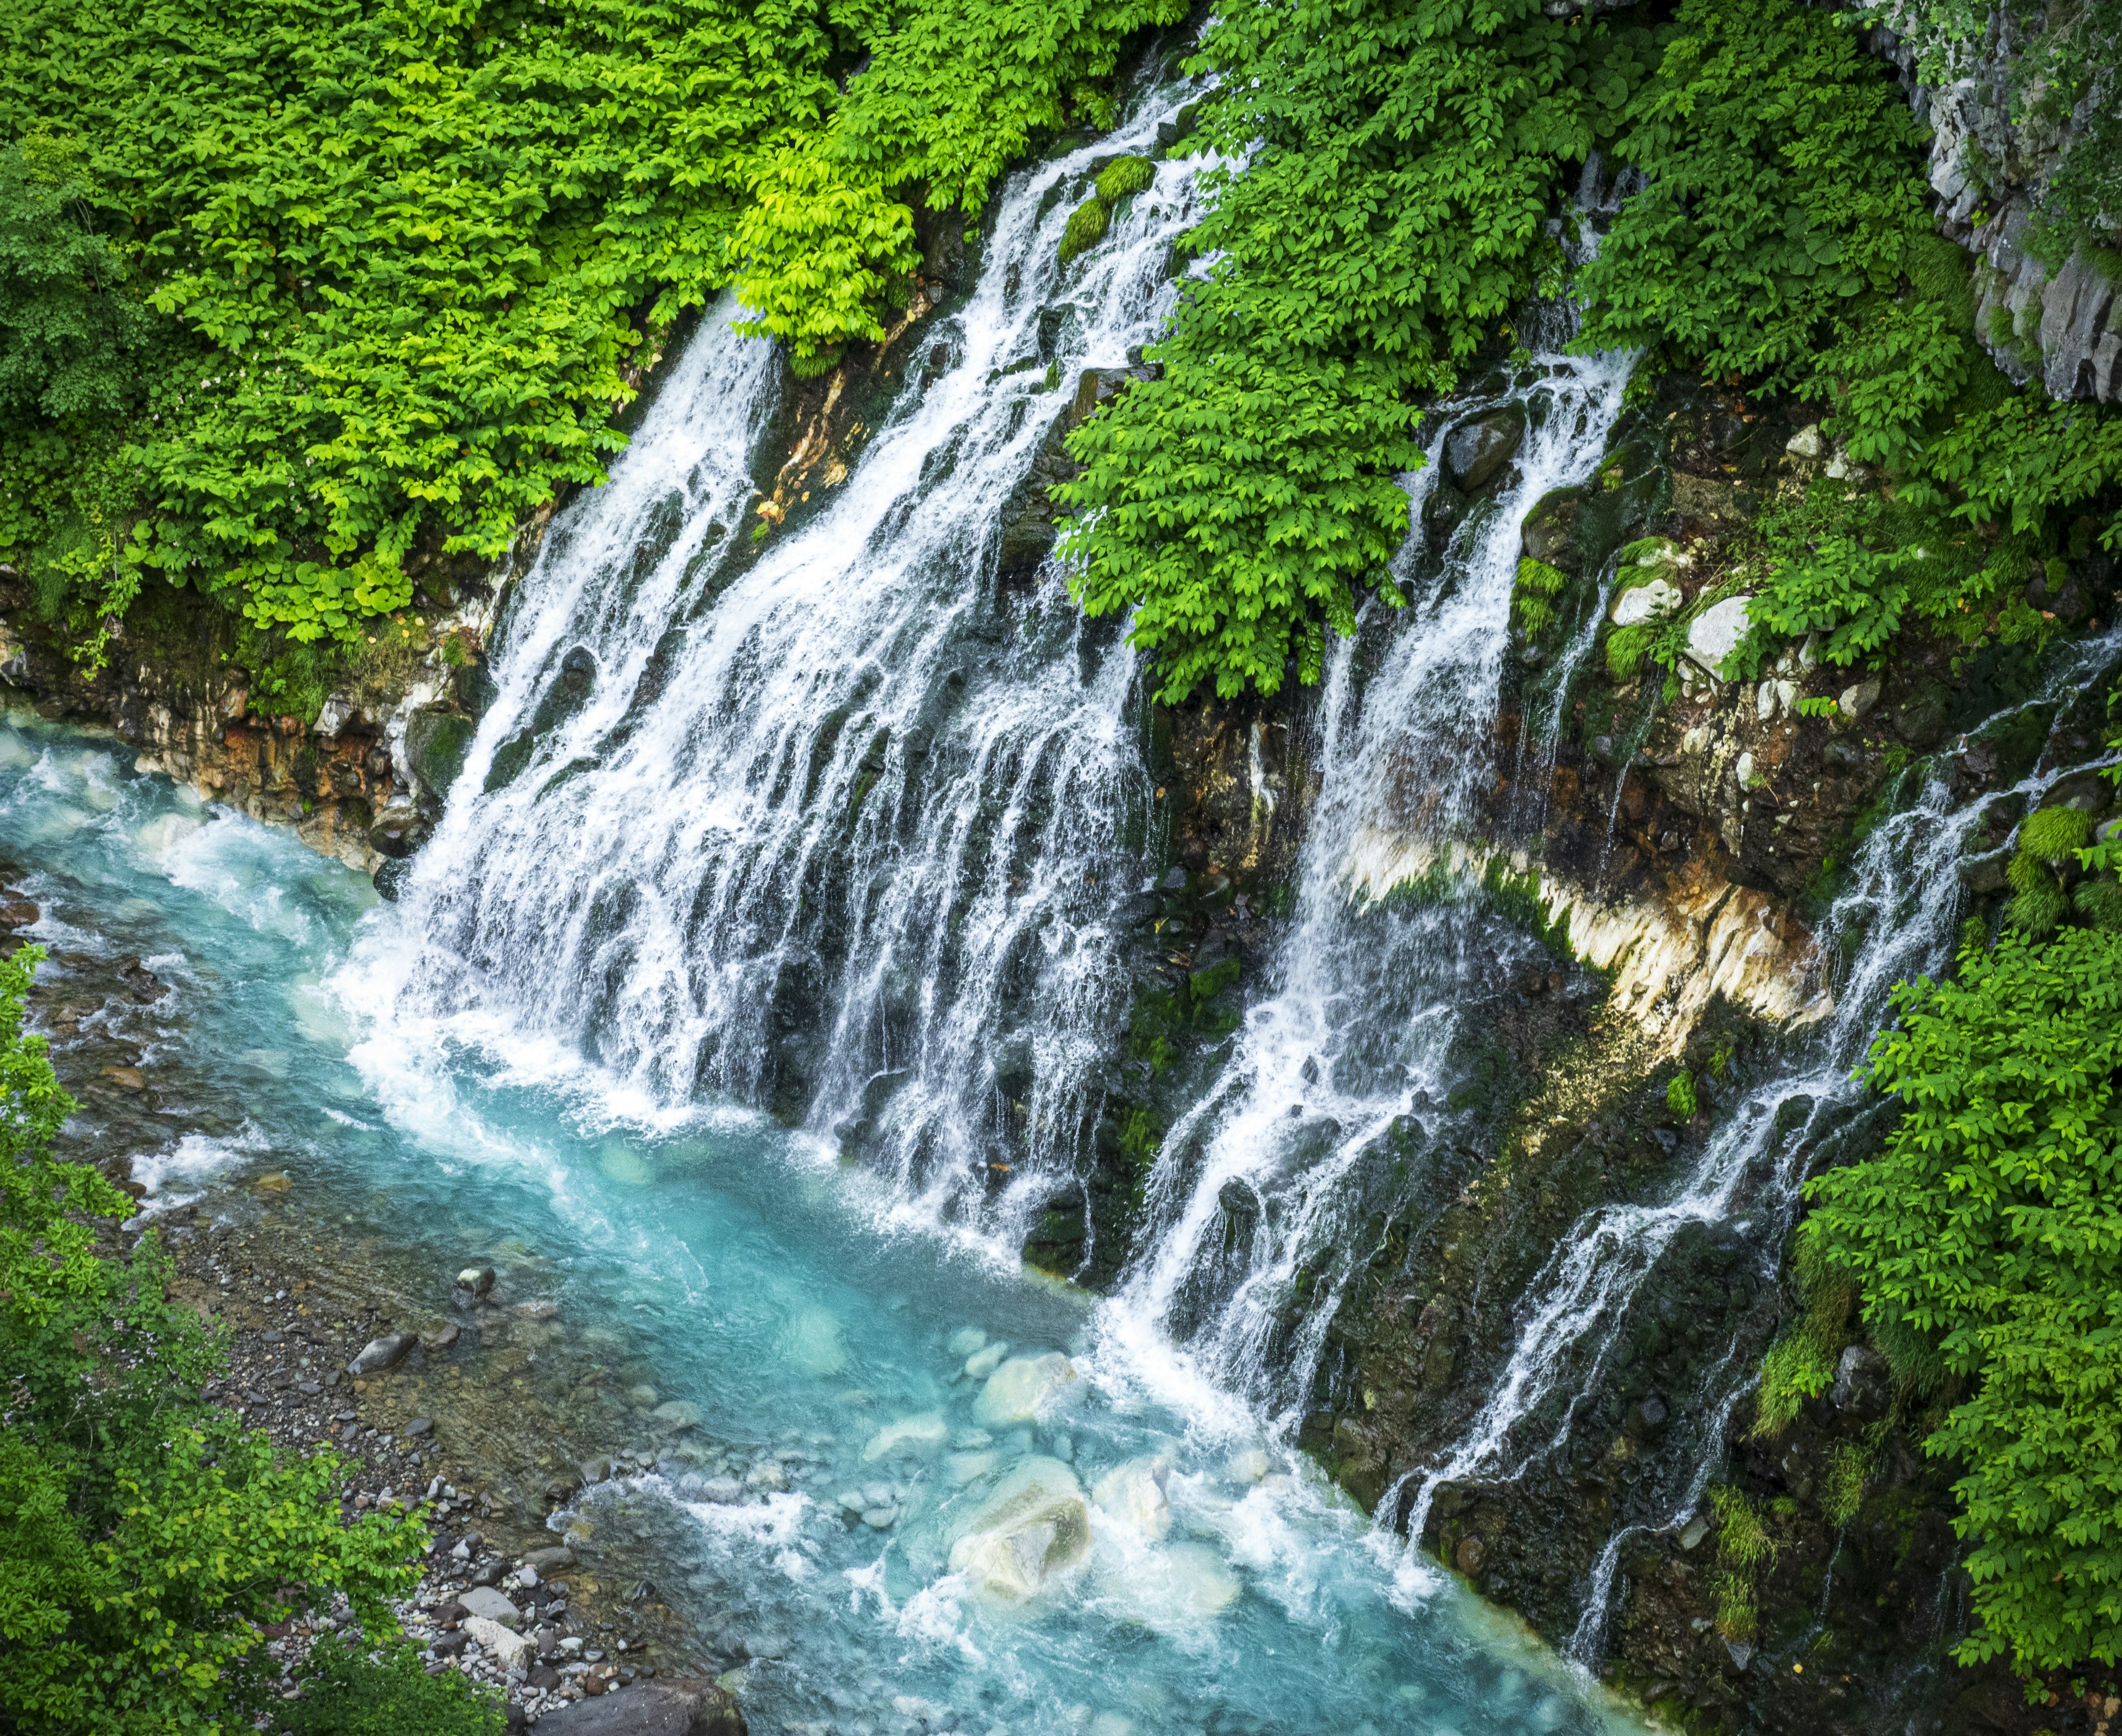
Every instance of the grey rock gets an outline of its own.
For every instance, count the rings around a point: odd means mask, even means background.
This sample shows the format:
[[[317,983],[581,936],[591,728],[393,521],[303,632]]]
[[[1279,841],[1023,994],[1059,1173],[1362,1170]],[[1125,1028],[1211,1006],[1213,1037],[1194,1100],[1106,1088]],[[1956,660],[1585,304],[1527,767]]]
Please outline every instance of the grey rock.
[[[404,751],[409,767],[422,786],[438,796],[446,793],[461,772],[477,726],[474,720],[463,713],[435,706],[417,707],[409,714],[405,726]]]
[[[586,1699],[541,1715],[537,1729],[549,1736],[747,1736],[742,1713],[734,1696],[716,1683],[697,1679],[671,1678],[637,1685],[622,1692]]]
[[[424,1417],[414,1418],[406,1426],[403,1433],[407,1439],[417,1439],[431,1434],[433,1428],[432,1420]]]
[[[612,1465],[609,1458],[600,1455],[582,1460],[578,1468],[582,1482],[585,1485],[593,1485],[607,1480],[612,1475]]]
[[[1891,1373],[1884,1358],[1867,1346],[1852,1345],[1843,1351],[1829,1396],[1833,1407],[1863,1421],[1876,1421],[1885,1415],[1891,1400]]]
[[[522,1621],[521,1611],[504,1594],[489,1587],[474,1586],[460,1594],[457,1600],[468,1615],[482,1617],[512,1629],[517,1627]]]
[[[571,1548],[563,1545],[544,1547],[529,1552],[523,1558],[524,1565],[535,1570],[542,1575],[549,1575],[554,1571],[573,1566],[577,1559]]]
[[[390,1369],[404,1359],[418,1342],[417,1335],[401,1332],[387,1335],[371,1341],[348,1365],[348,1373],[362,1375]]]
[[[1744,1642],[1728,1640],[1724,1643],[1735,1668],[1743,1672],[1748,1668],[1756,1648]]]
[[[1746,636],[1750,625],[1749,596],[1733,596],[1713,604],[1689,623],[1685,654],[1689,660],[1713,677],[1722,679],[1722,664]]]

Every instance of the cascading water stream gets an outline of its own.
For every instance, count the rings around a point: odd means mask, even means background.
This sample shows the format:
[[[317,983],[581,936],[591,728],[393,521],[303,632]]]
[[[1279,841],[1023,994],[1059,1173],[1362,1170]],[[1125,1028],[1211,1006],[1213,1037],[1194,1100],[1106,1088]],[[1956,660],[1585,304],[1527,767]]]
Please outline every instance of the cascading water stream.
[[[1310,1395],[1324,1335],[1345,1281],[1361,1256],[1357,1231],[1376,1206],[1381,1142],[1410,1116],[1433,1135],[1459,1007],[1495,946],[1525,945],[1445,904],[1389,910],[1373,903],[1469,833],[1494,775],[1496,730],[1521,517],[1544,493],[1590,474],[1620,410],[1629,358],[1539,357],[1521,391],[1531,419],[1513,478],[1491,506],[1468,517],[1427,584],[1410,569],[1401,576],[1414,592],[1367,681],[1358,680],[1362,641],[1343,642],[1332,656],[1320,702],[1320,790],[1304,844],[1297,917],[1274,962],[1270,995],[1249,1011],[1219,1085],[1167,1137],[1149,1184],[1150,1229],[1124,1300],[1183,1342],[1212,1379],[1260,1397],[1292,1428]],[[1294,1335],[1283,1324],[1302,1273],[1311,1268],[1310,1306]],[[1417,503],[1437,472],[1433,462],[1409,480]],[[1234,1218],[1251,1226],[1248,1238],[1230,1234]]]
[[[1745,1232],[1766,1273],[1772,1272],[1817,1146],[1847,1117],[1861,1089],[1852,1076],[1888,1013],[1894,985],[1939,969],[1951,957],[1963,901],[1961,871],[1967,837],[1993,802],[2019,796],[2034,801],[2068,766],[1956,805],[1944,777],[1929,770],[1914,800],[1880,823],[1865,841],[1818,935],[1820,958],[1849,959],[1832,982],[1834,1007],[1778,1076],[1749,1095],[1719,1126],[1690,1173],[1662,1202],[1609,1204],[1592,1210],[1572,1229],[1527,1291],[1532,1304],[1479,1412],[1441,1463],[1411,1474],[1381,1503],[1381,1516],[1419,1540],[1434,1496],[1447,1484],[1475,1479],[1513,1480],[1562,1447],[1618,1347],[1631,1300],[1681,1232],[1690,1225],[1732,1224]],[[1614,1533],[1597,1561],[1569,1652],[1587,1665],[1597,1661],[1621,1542],[1629,1533],[1679,1524],[1696,1509],[1717,1463],[1726,1420],[1753,1375],[1727,1356],[1714,1365],[1686,1409],[1694,1452],[1666,1454],[1676,1472],[1657,1508]],[[2040,697],[2011,709],[2050,703],[2084,685],[2122,642],[2112,636],[2078,646],[2050,675]],[[1411,1587],[1437,1580],[1410,1543],[1404,1571]]]
[[[1001,202],[968,302],[922,337],[948,364],[907,384],[829,505],[747,562],[742,536],[750,457],[774,405],[776,374],[766,346],[734,337],[718,315],[677,365],[613,483],[565,511],[527,576],[494,659],[500,697],[482,723],[446,818],[403,891],[404,928],[377,944],[378,1017],[431,1021],[437,1038],[593,1065],[615,1103],[678,1108],[703,1088],[774,1107],[858,1143],[921,1216],[964,1218],[1008,1244],[1076,1164],[1103,1040],[1119,1014],[1112,908],[1138,878],[1152,798],[1138,750],[1134,658],[1114,632],[1087,626],[1054,581],[1028,594],[997,586],[993,544],[1011,501],[1086,367],[1117,367],[1157,329],[1176,291],[1164,278],[1171,242],[1198,218],[1191,165],[1165,161],[1098,249],[1065,268],[1057,257],[1063,223],[1096,159],[1147,147],[1187,92],[1157,94],[1115,134],[1014,179]]]

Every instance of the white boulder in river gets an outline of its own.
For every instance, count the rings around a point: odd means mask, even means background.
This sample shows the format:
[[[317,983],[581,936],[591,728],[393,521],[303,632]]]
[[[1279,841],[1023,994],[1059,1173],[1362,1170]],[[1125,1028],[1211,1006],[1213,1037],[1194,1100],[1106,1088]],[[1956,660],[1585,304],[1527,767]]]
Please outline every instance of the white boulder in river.
[[[862,1455],[864,1462],[873,1462],[897,1449],[924,1449],[939,1445],[948,1437],[949,1429],[940,1412],[930,1412],[898,1419],[883,1426],[865,1447]]]
[[[1083,1563],[1091,1547],[1091,1521],[1081,1486],[1070,1468],[1056,1458],[1033,1456],[1021,1462],[960,1529],[949,1553],[950,1569],[965,1575],[977,1589],[1003,1602],[1016,1603],[1031,1598]]]
[[[975,1418],[984,1426],[1005,1426],[1035,1421],[1049,1398],[1080,1378],[1068,1357],[1050,1351],[1038,1356],[1013,1357],[1002,1363],[988,1379],[974,1407]]]
[[[1169,1532],[1171,1519],[1165,1488],[1170,1469],[1169,1461],[1159,1455],[1132,1459],[1110,1471],[1093,1486],[1092,1500],[1102,1514],[1149,1541],[1159,1541]]]

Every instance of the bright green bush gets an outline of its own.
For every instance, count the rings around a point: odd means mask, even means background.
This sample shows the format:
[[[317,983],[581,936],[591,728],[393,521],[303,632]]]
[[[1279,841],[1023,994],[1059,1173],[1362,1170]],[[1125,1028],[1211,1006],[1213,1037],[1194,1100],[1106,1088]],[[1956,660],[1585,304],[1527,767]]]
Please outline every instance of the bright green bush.
[[[1692,1117],[1697,1111],[1698,1106],[1694,1078],[1691,1073],[1681,1071],[1669,1081],[1665,1093],[1667,1108],[1673,1113],[1685,1117]]]
[[[1925,1444],[1928,1453],[1961,1465],[1960,1529],[1976,1542],[1969,1563],[1980,1626],[1958,1650],[1968,1663],[2007,1653],[2028,1673],[2122,1657],[2122,1416],[2113,1399],[2122,1378],[2122,935],[2067,927],[2045,941],[2007,930],[1991,951],[1964,951],[1956,982],[1919,981],[1895,991],[1899,1024],[1874,1043],[1869,1078],[1905,1104],[1904,1117],[1877,1159],[1824,1174],[1807,1185],[1815,1206],[1802,1232],[1819,1255],[1862,1284],[1864,1319],[1895,1360],[1896,1341],[1917,1340],[1964,1393]]]
[[[1648,31],[1547,19],[1535,0],[1477,9],[1456,0],[1246,2],[1219,9],[1204,36],[1199,68],[1222,75],[1202,123],[1208,141],[1245,166],[1208,171],[1213,209],[1190,245],[1221,262],[1187,290],[1152,357],[1163,377],[1139,382],[1069,436],[1083,474],[1057,492],[1073,512],[1062,538],[1077,595],[1091,614],[1133,611],[1133,641],[1157,657],[1162,694],[1175,701],[1208,682],[1222,696],[1317,679],[1329,632],[1348,632],[1363,593],[1398,600],[1386,567],[1407,530],[1407,500],[1394,478],[1420,461],[1417,394],[1445,389],[1517,305],[1559,268],[1559,250],[1541,232],[1568,166],[1608,135],[1653,52]]]
[[[1617,154],[1648,176],[1648,186],[1626,203],[1577,279],[1587,310],[1581,342],[1602,348],[1664,348],[1687,366],[1757,380],[1764,390],[1826,397],[1851,421],[1851,450],[1868,460],[1900,450],[1913,424],[1951,399],[1969,371],[1968,343],[1936,302],[1900,300],[1901,279],[1933,235],[1922,177],[1923,134],[1887,67],[1864,54],[1848,15],[1782,0],[1736,7],[1716,0],[1684,0],[1659,67],[1629,100]],[[1845,381],[1871,394],[1852,398]]]
[[[262,1630],[305,1601],[344,1591],[372,1632],[389,1629],[388,1598],[410,1587],[420,1531],[410,1518],[371,1517],[343,1526],[335,1497],[343,1463],[327,1452],[289,1457],[197,1396],[223,1360],[193,1313],[166,1298],[167,1264],[151,1230],[125,1259],[99,1252],[95,1223],[129,1216],[132,1203],[95,1170],[52,1160],[48,1141],[74,1106],[58,1087],[40,1038],[22,1032],[23,1007],[40,951],[28,947],[0,964],[0,1360],[10,1383],[0,1439],[0,1713],[20,1736],[163,1736],[171,1730],[236,1731],[274,1698]]]
[[[559,9],[523,0],[23,0],[0,15],[0,560],[33,554],[54,595],[100,619],[152,579],[232,593],[251,622],[304,641],[355,637],[362,620],[410,600],[404,562],[416,547],[494,558],[559,487],[601,479],[645,348],[678,313],[736,283],[759,331],[785,339],[799,371],[827,366],[848,339],[877,337],[916,265],[910,208],[894,190],[918,182],[931,208],[977,212],[996,174],[1043,131],[1111,117],[1108,79],[1133,32],[1178,16],[1180,0],[933,0],[892,11],[828,0],[586,0]]]
[[[1558,570],[1529,556],[1520,558],[1513,588],[1512,605],[1517,623],[1528,637],[1535,637],[1553,624],[1557,618],[1554,600],[1567,586],[1566,576]]]

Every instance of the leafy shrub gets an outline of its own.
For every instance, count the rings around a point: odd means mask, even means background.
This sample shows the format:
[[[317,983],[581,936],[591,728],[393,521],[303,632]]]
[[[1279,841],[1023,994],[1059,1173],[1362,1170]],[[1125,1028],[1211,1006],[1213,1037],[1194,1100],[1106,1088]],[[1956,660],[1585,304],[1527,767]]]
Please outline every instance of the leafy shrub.
[[[1828,1392],[1835,1379],[1839,1353],[1849,1341],[1848,1319],[1858,1291],[1847,1274],[1825,1260],[1815,1241],[1801,1236],[1793,1250],[1792,1264],[1801,1296],[1801,1310],[1796,1323],[1778,1339],[1764,1357],[1757,1388],[1754,1437],[1764,1440],[1776,1439],[1794,1421],[1804,1401]]]
[[[0,559],[31,548],[91,621],[122,609],[147,578],[236,594],[250,621],[308,642],[355,637],[362,620],[409,601],[404,558],[417,546],[493,558],[558,488],[601,480],[645,348],[679,313],[737,285],[755,329],[787,340],[799,371],[827,366],[848,340],[876,337],[916,264],[910,209],[894,189],[918,181],[931,208],[977,213],[1000,170],[1044,130],[1112,118],[1107,82],[1131,33],[1179,16],[1184,0],[929,0],[895,10],[798,0],[591,0],[557,9],[521,0],[28,0],[0,11],[0,138],[65,140],[38,156],[23,142],[0,165],[0,306],[17,306],[6,274],[30,260],[36,293],[1,321],[0,380],[13,362],[48,383],[33,405],[0,389]]]
[[[1972,1393],[1948,1410],[1925,1450],[1961,1464],[1959,1529],[1977,1542],[1969,1563],[1980,1626],[1958,1649],[1964,1662],[2007,1653],[2027,1673],[2122,1655],[2122,1452],[2111,1396],[2122,1379],[2122,1302],[2111,1229],[2122,1164],[2122,936],[2067,927],[2045,941],[2007,930],[1991,951],[1963,951],[1957,982],[1917,981],[1895,992],[1900,1024],[1874,1043],[1869,1079],[1906,1107],[1877,1158],[1823,1174],[1807,1184],[1816,1207],[1801,1234],[1863,1287],[1864,1317],[1883,1346],[1912,1337]]]
[[[1657,634],[1652,623],[1643,623],[1612,629],[1606,641],[1605,656],[1608,671],[1617,684],[1633,681],[1640,670]]]
[[[2045,862],[2059,862],[2085,847],[2091,835],[2092,824],[2090,814],[2067,805],[2040,809],[2027,816],[2020,827],[2018,840],[2020,849]]]
[[[1872,1458],[1870,1452],[1860,1443],[1848,1441],[1838,1443],[1830,1453],[1820,1488],[1819,1502],[1823,1516],[1830,1526],[1839,1529],[1853,1519],[1862,1504]]]
[[[1648,176],[1648,187],[1629,200],[1578,278],[1587,310],[1581,343],[1603,348],[1667,346],[1688,365],[1758,380],[1764,390],[1830,398],[1852,420],[1851,449],[1868,460],[1900,449],[1909,422],[1948,401],[1967,371],[1965,343],[1932,303],[1898,301],[1900,279],[1932,231],[1921,175],[1923,133],[1886,68],[1864,54],[1846,16],[1779,0],[1737,8],[1712,0],[1684,0],[1658,68],[1629,100],[1616,152]],[[1891,390],[1878,398],[1845,396],[1839,383],[1884,371],[1893,374]]]
[[[1567,578],[1561,572],[1531,557],[1523,557],[1518,563],[1512,595],[1513,609],[1519,625],[1528,639],[1537,637],[1557,620],[1554,600],[1567,586]]]
[[[328,1452],[289,1457],[195,1396],[225,1360],[193,1313],[167,1299],[168,1265],[151,1230],[126,1259],[99,1252],[95,1224],[129,1216],[132,1203],[96,1170],[52,1160],[48,1141],[74,1107],[58,1085],[41,1038],[22,1031],[23,1009],[40,950],[27,947],[0,964],[0,1356],[11,1381],[0,1440],[0,1706],[22,1736],[144,1736],[244,1722],[272,1700],[278,1667],[265,1657],[264,1629],[305,1602],[343,1590],[372,1629],[388,1629],[388,1598],[409,1587],[420,1532],[411,1519],[372,1516],[342,1526],[335,1496],[344,1463]]]
[[[497,1696],[454,1669],[428,1677],[416,1647],[398,1644],[372,1655],[366,1647],[334,1644],[328,1636],[312,1650],[301,1673],[301,1697],[274,1709],[277,1723],[294,1736],[500,1736],[507,1723]]]

